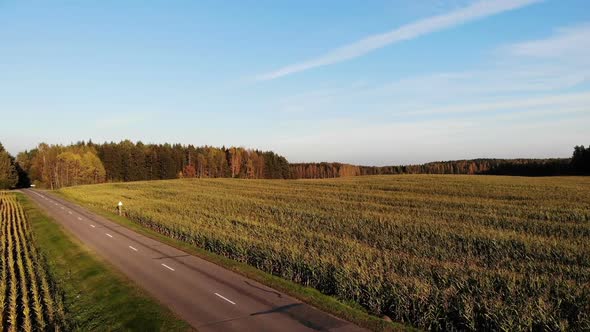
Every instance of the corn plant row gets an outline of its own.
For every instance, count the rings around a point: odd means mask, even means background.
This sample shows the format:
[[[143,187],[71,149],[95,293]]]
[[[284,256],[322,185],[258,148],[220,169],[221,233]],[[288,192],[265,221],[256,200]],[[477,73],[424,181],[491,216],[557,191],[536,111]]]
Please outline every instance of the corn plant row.
[[[62,302],[61,297],[58,290],[52,283],[46,270],[44,260],[35,246],[34,237],[24,211],[14,195],[6,192],[0,192],[0,228],[2,232],[0,239],[1,277],[2,281],[0,288],[0,330],[11,331],[58,331],[63,329],[65,325],[65,313],[54,305]]]

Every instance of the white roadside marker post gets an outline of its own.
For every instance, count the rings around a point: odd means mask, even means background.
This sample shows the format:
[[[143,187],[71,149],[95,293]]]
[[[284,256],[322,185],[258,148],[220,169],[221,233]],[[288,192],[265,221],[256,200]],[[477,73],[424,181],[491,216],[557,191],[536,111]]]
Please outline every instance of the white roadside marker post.
[[[122,209],[123,203],[120,201],[118,204],[118,208],[119,216],[122,216]]]

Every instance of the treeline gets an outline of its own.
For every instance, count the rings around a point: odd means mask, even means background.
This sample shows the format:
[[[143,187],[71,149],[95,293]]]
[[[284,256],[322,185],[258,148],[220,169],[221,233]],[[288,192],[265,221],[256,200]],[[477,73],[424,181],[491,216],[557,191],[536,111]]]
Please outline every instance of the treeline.
[[[417,165],[383,166],[362,166],[339,163],[299,163],[290,165],[291,178],[298,179],[334,178],[348,176],[371,175],[412,174],[476,174],[499,175],[532,176],[577,175],[590,175],[590,146],[575,146],[572,158],[538,159],[479,159],[433,162]]]
[[[290,177],[288,162],[285,158],[274,153],[233,147],[227,148],[186,146],[179,144],[144,144],[140,142],[135,143],[126,140],[118,143],[110,143],[96,144],[92,142],[80,142],[68,146],[40,144],[36,149],[20,153],[17,158],[17,162],[28,174],[27,181],[52,189],[75,185],[109,182],[170,179],[198,177],[203,178],[230,177],[260,179],[285,179]]]
[[[474,159],[472,160],[466,160],[446,161],[432,162],[420,165],[413,165],[389,168],[386,167],[384,171],[394,171],[390,174],[408,173],[406,174],[465,174],[469,175],[482,174],[509,175],[534,176],[542,176],[568,174],[570,159]],[[364,174],[367,175],[375,172],[369,167]],[[378,172],[384,170],[376,170]]]
[[[527,176],[546,176],[569,175],[573,175],[577,174],[572,166],[571,159],[554,159],[530,160],[531,161],[516,159],[518,160],[507,160],[494,166],[487,170],[483,170],[477,174],[500,175]]]
[[[292,179],[311,179],[332,178],[365,175],[361,172],[366,167],[340,163],[331,163],[324,162],[320,163],[300,163],[290,164],[290,174]],[[387,174],[393,174],[392,172]]]
[[[17,185],[18,181],[18,176],[17,165],[14,159],[4,148],[0,142],[0,190],[13,188]]]
[[[35,183],[52,189],[68,186],[100,183],[105,181],[105,169],[102,162],[98,157],[95,147],[91,145],[79,144],[67,146],[57,145],[50,145],[42,143],[35,149],[20,153],[17,157],[17,161],[20,166],[26,172],[27,178],[21,182]]]
[[[129,141],[123,141],[119,143],[107,143],[99,145],[95,145],[99,156],[104,163],[107,181],[129,181],[167,179],[186,177],[212,178],[227,177],[268,179],[289,178],[288,162],[285,158],[274,153],[245,149],[240,147],[220,148],[206,146],[198,147],[191,145],[186,146],[179,144],[144,144],[140,142],[135,144]]]
[[[414,174],[481,174],[526,175],[530,176],[539,175],[555,175],[564,174],[570,163],[570,159],[515,159],[511,160],[497,159],[476,159],[472,160],[464,160],[433,162],[417,165],[385,166],[361,166],[338,163],[303,163],[290,165],[292,177],[296,179],[333,178],[346,176],[371,175]]]
[[[590,175],[590,144],[586,149],[583,145],[581,146],[575,146],[573,154],[571,161],[571,167],[573,172],[580,175]]]
[[[301,163],[289,164],[285,158],[271,151],[266,152],[238,147],[217,147],[174,144],[146,144],[126,141],[97,144],[90,142],[80,142],[66,146],[41,143],[35,149],[19,153],[16,160],[0,145],[0,189],[19,187],[28,187],[31,183],[44,187],[53,189],[68,186],[109,182],[118,182],[183,178],[217,178],[222,177],[260,179],[314,179],[369,175],[410,174],[478,174],[536,176],[567,175],[590,175],[590,147],[575,146],[572,158],[562,159],[482,159],[433,162],[417,165],[385,166],[362,166],[339,163]]]

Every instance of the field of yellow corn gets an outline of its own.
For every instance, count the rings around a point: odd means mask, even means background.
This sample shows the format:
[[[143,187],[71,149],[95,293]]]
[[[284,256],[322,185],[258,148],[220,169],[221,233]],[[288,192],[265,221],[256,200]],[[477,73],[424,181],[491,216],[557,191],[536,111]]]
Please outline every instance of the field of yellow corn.
[[[341,299],[358,303],[371,313],[426,329],[443,330],[453,329],[472,330],[565,329],[590,330],[590,177],[558,177],[538,178],[443,175],[400,175],[343,178],[326,180],[276,180],[192,179],[92,185],[60,189],[64,195],[84,204],[113,212],[119,200],[123,201],[126,216],[137,223],[168,236],[234,259]]]

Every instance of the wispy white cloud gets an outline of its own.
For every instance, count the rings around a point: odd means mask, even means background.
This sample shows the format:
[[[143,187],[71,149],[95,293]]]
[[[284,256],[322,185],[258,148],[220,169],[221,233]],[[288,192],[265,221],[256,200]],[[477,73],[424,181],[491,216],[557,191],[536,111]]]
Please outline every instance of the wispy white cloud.
[[[550,108],[556,110],[571,111],[572,106],[577,109],[588,107],[585,105],[590,105],[590,91],[585,92],[549,95],[545,95],[533,97],[520,97],[508,99],[503,99],[477,103],[467,104],[451,105],[440,107],[431,107],[420,110],[414,110],[406,112],[396,112],[396,114],[446,114],[469,113],[507,111],[519,112],[525,110],[532,110],[540,108]]]
[[[574,105],[590,105],[590,92],[572,93],[566,91],[590,82],[590,24],[585,24],[556,29],[553,35],[543,39],[531,40],[499,47],[495,54],[499,57],[499,64],[488,64],[486,69],[461,72],[432,74],[404,79],[385,86],[376,90],[400,98],[416,98],[421,96],[422,106],[411,109],[393,111],[435,114],[525,109],[534,106],[568,107]]]
[[[277,109],[297,110],[301,113],[321,114],[331,109],[343,110],[358,107],[357,113],[369,114],[373,113],[396,115],[420,115],[424,114],[447,115],[469,112],[488,112],[524,109],[530,106],[542,105],[563,108],[572,105],[589,105],[590,101],[587,93],[572,92],[590,82],[590,49],[585,39],[590,39],[590,23],[569,27],[556,29],[554,33],[543,39],[527,40],[517,43],[497,47],[488,59],[478,67],[462,71],[433,73],[407,77],[384,84],[370,84],[366,82],[361,86],[341,86],[296,96],[292,98],[285,98]]]
[[[479,19],[526,6],[535,3],[542,1],[540,0],[496,0],[492,1],[480,1],[463,8],[444,14],[423,19],[400,27],[388,32],[367,37],[361,40],[334,50],[322,56],[306,61],[286,66],[265,74],[258,76],[257,79],[262,80],[271,80],[284,76],[318,67],[337,63],[361,56],[377,49],[399,42],[416,38],[420,36],[462,24]]]
[[[385,95],[408,98],[419,97],[423,100],[451,97],[457,99],[473,96],[480,96],[516,93],[547,92],[572,87],[587,80],[590,70],[583,68],[573,68],[569,63],[560,64],[513,63],[508,65],[494,67],[490,65],[485,68],[460,72],[436,73],[405,78],[375,88],[373,92],[376,95]]]
[[[549,38],[524,42],[507,46],[506,49],[510,54],[517,56],[521,56],[541,58],[551,58],[568,56],[569,57],[579,57],[588,60],[590,57],[590,23],[584,24],[557,29],[555,35]]]

